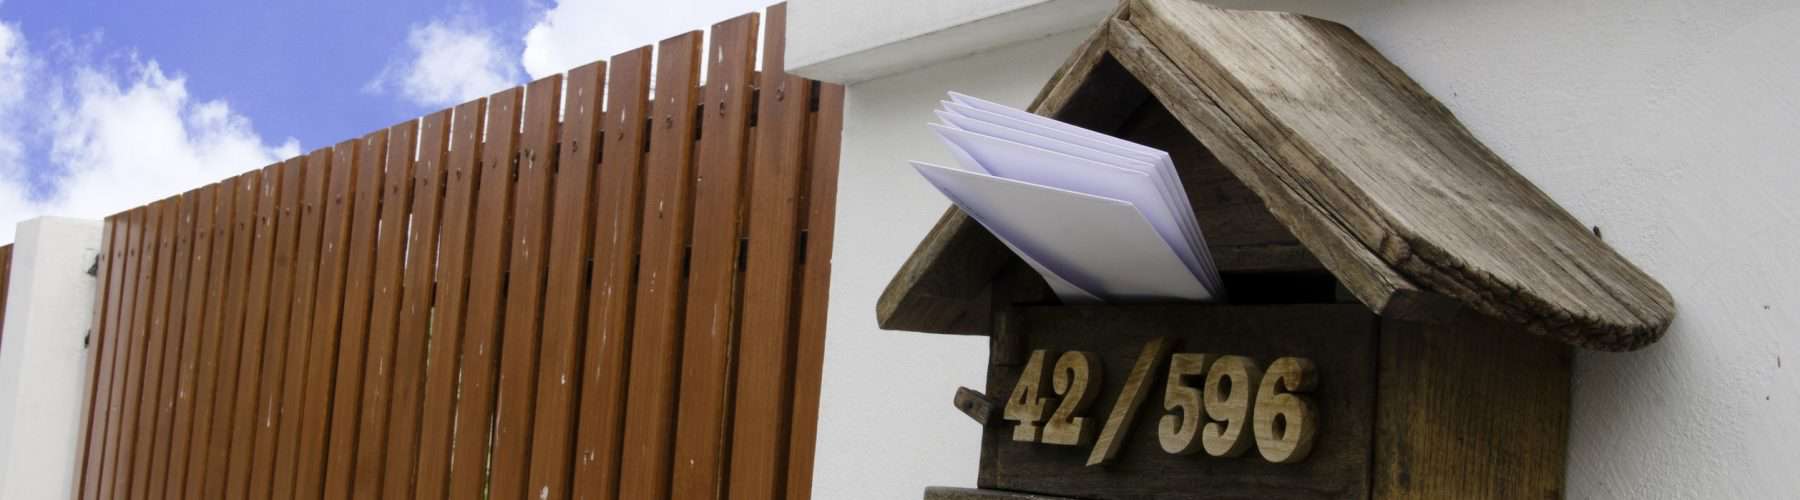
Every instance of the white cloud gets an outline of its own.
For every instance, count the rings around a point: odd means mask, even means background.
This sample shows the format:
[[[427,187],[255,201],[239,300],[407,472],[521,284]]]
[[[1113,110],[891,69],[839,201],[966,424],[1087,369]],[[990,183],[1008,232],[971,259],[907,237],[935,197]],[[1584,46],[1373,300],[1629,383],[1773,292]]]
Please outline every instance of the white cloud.
[[[525,46],[521,59],[528,74],[533,78],[548,76],[643,45],[652,45],[661,40],[694,29],[705,30],[713,24],[751,11],[760,11],[778,0],[668,0],[656,2],[640,2],[616,0],[553,0],[554,4],[525,36]]]
[[[249,120],[220,100],[196,101],[188,94],[183,76],[166,74],[156,62],[127,57],[115,65],[89,61],[79,48],[48,56],[32,53],[18,27],[0,22],[0,242],[11,242],[16,222],[43,215],[97,218],[204,185],[300,153],[299,143],[291,138],[280,144],[268,144],[253,129]]]
[[[491,93],[512,85],[520,76],[517,64],[497,33],[476,23],[474,16],[463,15],[413,26],[408,33],[407,52],[392,62],[364,89],[375,93],[396,92],[402,97],[418,105],[432,107],[452,105]]]

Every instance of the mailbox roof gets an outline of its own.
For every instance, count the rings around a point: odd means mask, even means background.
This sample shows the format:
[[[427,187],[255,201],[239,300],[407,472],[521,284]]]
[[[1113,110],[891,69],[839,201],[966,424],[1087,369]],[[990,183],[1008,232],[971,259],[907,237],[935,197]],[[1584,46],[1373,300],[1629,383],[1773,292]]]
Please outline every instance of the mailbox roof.
[[[1350,29],[1327,21],[1289,13],[1225,10],[1189,0],[1130,0],[1106,20],[1045,87],[1031,109],[1053,117],[1097,94],[1079,91],[1102,59],[1119,63],[1234,175],[1258,196],[1273,214],[1357,299],[1379,314],[1400,315],[1464,307],[1523,325],[1528,331],[1594,350],[1633,350],[1657,341],[1674,317],[1674,301],[1662,286],[1623,257],[1480,142],[1448,110]],[[1011,257],[984,229],[952,206],[901,269],[877,304],[882,328],[940,333],[985,333],[986,292]]]

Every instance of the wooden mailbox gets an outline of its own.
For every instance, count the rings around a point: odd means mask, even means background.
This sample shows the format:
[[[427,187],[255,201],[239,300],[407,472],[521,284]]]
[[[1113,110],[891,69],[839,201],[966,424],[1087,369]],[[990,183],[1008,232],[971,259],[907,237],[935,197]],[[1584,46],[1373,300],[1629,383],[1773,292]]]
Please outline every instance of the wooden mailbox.
[[[1189,0],[1130,0],[1109,17],[1044,87],[1032,111],[1171,152],[1225,283],[1226,300],[1209,304],[1060,305],[1042,281],[972,219],[952,207],[899,271],[878,303],[878,321],[887,330],[991,336],[987,387],[959,392],[954,403],[984,427],[978,490],[928,488],[928,499],[1095,498],[1554,498],[1562,495],[1568,424],[1571,347],[1619,352],[1640,348],[1660,339],[1675,313],[1669,294],[1474,138],[1451,113],[1356,34],[1341,25],[1294,14],[1219,9]]]

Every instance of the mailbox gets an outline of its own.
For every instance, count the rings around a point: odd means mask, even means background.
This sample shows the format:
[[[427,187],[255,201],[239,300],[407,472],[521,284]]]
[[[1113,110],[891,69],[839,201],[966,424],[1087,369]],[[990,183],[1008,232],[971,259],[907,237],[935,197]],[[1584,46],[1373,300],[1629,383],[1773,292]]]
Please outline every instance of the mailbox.
[[[887,330],[991,337],[986,388],[959,390],[953,403],[983,427],[978,489],[928,488],[927,499],[1393,498],[1555,498],[1563,492],[1573,348],[1629,352],[1659,340],[1675,314],[1670,294],[1480,143],[1451,113],[1349,28],[1288,13],[1226,10],[1187,0],[1130,0],[1105,20],[1043,88],[1032,111],[1171,152],[1225,285],[1224,299],[1211,303],[1072,305],[1059,303],[1043,281],[973,220],[951,207],[899,271],[878,302],[878,322]]]

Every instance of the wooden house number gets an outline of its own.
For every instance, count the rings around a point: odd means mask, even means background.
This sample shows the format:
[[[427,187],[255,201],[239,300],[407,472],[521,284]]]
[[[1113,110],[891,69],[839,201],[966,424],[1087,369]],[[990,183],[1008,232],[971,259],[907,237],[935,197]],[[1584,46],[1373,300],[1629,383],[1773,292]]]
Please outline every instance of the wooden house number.
[[[1163,452],[1185,456],[1202,452],[1211,457],[1240,457],[1254,445],[1263,459],[1273,463],[1296,463],[1310,453],[1319,422],[1314,403],[1305,395],[1318,385],[1315,364],[1306,358],[1285,357],[1274,360],[1266,370],[1250,357],[1204,353],[1168,353],[1168,339],[1158,339],[1145,346],[1129,375],[1125,387],[1102,427],[1087,415],[1102,382],[1099,357],[1088,351],[1061,352],[1048,372],[1044,368],[1051,354],[1043,348],[1033,351],[1007,401],[1002,417],[1015,423],[1012,437],[1014,441],[1070,446],[1094,445],[1087,466],[1111,462],[1151,384],[1150,377],[1161,365],[1167,365],[1163,403],[1165,413],[1158,422],[1157,435]],[[1056,397],[1042,396],[1046,381]]]

